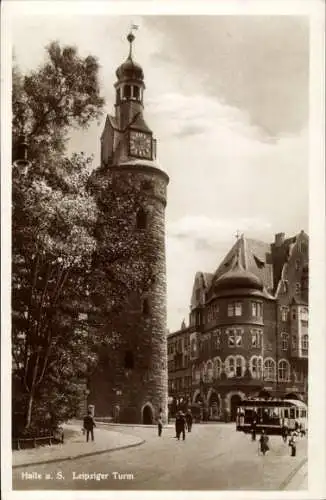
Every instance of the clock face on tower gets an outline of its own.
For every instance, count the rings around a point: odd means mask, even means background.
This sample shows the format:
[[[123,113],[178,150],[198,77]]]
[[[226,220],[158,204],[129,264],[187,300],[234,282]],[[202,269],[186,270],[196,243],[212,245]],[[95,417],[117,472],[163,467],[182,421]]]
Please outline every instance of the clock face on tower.
[[[130,131],[130,155],[146,159],[152,159],[152,136],[144,132],[138,131]]]

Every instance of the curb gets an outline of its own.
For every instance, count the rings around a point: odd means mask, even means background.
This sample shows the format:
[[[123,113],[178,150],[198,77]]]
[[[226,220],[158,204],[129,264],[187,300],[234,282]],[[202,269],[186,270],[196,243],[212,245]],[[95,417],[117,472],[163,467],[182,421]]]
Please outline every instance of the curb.
[[[16,465],[12,465],[12,469],[14,469],[31,466],[39,465],[47,463],[52,463],[66,461],[73,460],[90,456],[98,455],[106,453],[111,452],[117,451],[125,449],[139,446],[145,443],[147,440],[140,440],[139,442],[127,445],[117,446],[119,447],[114,448],[91,452],[80,454],[74,456],[64,457],[46,460],[40,461],[30,462],[22,464]]]
[[[307,457],[300,462],[282,482],[279,486],[280,491],[281,490],[284,490],[290,483],[295,476],[306,463],[307,463],[308,459]]]

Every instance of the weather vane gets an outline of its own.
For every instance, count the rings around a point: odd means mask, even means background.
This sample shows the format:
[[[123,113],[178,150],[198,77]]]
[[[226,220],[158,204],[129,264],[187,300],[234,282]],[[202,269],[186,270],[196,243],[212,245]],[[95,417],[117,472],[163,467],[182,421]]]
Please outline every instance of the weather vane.
[[[133,57],[132,56],[132,44],[135,38],[135,36],[133,32],[139,29],[139,25],[132,23],[131,23],[129,32],[127,36],[127,40],[129,41],[130,45],[129,54],[129,58]]]

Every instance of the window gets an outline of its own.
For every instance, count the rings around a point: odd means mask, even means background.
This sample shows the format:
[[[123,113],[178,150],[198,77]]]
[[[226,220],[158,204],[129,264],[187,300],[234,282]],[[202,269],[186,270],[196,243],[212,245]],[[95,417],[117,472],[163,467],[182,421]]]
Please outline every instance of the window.
[[[297,339],[296,335],[293,335],[292,338],[292,349],[296,349],[297,347]]]
[[[86,321],[88,318],[88,314],[86,313],[79,313],[78,316],[78,320],[82,321]]]
[[[263,331],[254,329],[252,330],[251,331],[251,346],[255,348],[260,348],[261,346],[261,342],[262,332]]]
[[[252,317],[262,317],[262,312],[263,312],[262,308],[263,304],[259,302],[253,302],[252,301],[251,306]]]
[[[221,359],[219,358],[215,358],[214,361],[214,378],[219,378],[221,375],[222,370],[222,366]]]
[[[229,347],[234,347],[235,345],[235,330],[227,330],[228,338],[228,343]]]
[[[130,369],[128,370],[134,369],[134,357],[132,351],[128,350],[127,352],[126,350],[124,361],[124,365],[125,369]]]
[[[147,227],[148,222],[148,218],[147,214],[143,208],[140,208],[137,213],[136,220],[136,225],[138,229],[146,229]]]
[[[235,316],[241,316],[242,314],[242,304],[240,302],[236,302],[235,305]]]
[[[243,330],[239,329],[229,329],[225,331],[228,336],[228,343],[229,347],[238,347],[242,346],[242,342]]]
[[[298,271],[300,268],[300,261],[298,258],[295,262],[295,269]]]
[[[288,334],[286,333],[282,333],[281,336],[281,349],[286,351],[287,349],[288,351]]]
[[[262,375],[262,364],[263,362],[262,357],[253,356],[250,360],[250,371],[253,378],[257,379],[261,379]]]
[[[299,294],[301,290],[301,286],[300,282],[297,282],[295,286],[295,293],[298,294]]]
[[[149,300],[148,298],[144,298],[142,302],[142,312],[144,316],[148,316],[150,313],[150,305]]]
[[[296,311],[296,309],[292,309],[292,320],[296,320],[297,316]]]
[[[301,323],[302,327],[308,327],[308,321],[306,320],[301,320]]]
[[[138,100],[140,95],[140,91],[139,87],[134,85],[133,88],[133,97]]]
[[[278,364],[278,376],[280,381],[289,381],[290,374],[289,363],[285,360],[280,360]]]
[[[243,366],[242,359],[240,358],[236,358],[236,376],[238,377],[242,377],[243,373]]]
[[[285,322],[288,320],[288,308],[286,307],[281,307],[281,319],[284,323]]]
[[[233,356],[231,356],[227,358],[225,364],[225,370],[228,377],[230,378],[234,377],[235,373],[235,360]]]
[[[228,316],[241,316],[242,314],[242,304],[243,303],[239,302],[228,303]]]
[[[212,348],[215,349],[215,350],[220,348],[220,340],[221,342],[220,335],[220,330],[217,330],[213,332],[212,339]]]
[[[271,381],[275,380],[275,361],[271,358],[267,358],[264,362],[264,379],[267,381]]]
[[[131,96],[131,86],[129,85],[125,85],[123,90],[124,90],[123,96],[125,97],[123,98],[130,98]]]
[[[302,350],[308,350],[308,335],[303,335],[302,338]]]
[[[207,377],[209,382],[211,382],[213,379],[213,363],[210,361],[208,361],[207,364]]]

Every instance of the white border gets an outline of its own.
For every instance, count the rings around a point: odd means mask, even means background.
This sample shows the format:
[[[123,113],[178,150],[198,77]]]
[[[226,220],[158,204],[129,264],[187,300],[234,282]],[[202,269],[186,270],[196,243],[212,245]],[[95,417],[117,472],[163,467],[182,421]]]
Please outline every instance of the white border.
[[[324,2],[315,0],[294,1],[290,0],[194,1],[146,1],[140,2],[108,1],[72,2],[59,1],[22,1],[6,1],[2,2],[1,31],[1,144],[2,148],[1,193],[2,204],[1,219],[1,251],[2,331],[1,350],[2,362],[1,397],[2,419],[1,432],[2,454],[2,491],[4,499],[33,498],[77,498],[89,500],[93,498],[136,498],[146,499],[171,497],[173,493],[164,491],[158,492],[90,492],[60,491],[53,492],[37,491],[9,492],[11,487],[10,416],[7,410],[10,406],[10,377],[11,363],[9,339],[10,325],[10,208],[11,202],[10,173],[10,97],[11,40],[10,23],[17,13],[21,15],[55,14],[62,15],[130,15],[131,11],[134,15],[223,15],[309,15],[311,23],[310,146],[310,277],[310,358],[309,381],[310,414],[309,461],[309,492],[228,492],[176,492],[177,498],[212,498],[235,499],[239,498],[300,499],[326,498],[325,473],[326,468],[325,453],[326,434],[325,429],[325,394],[323,390],[326,379],[325,366],[326,336],[325,301],[325,186],[324,163],[324,83],[325,69],[323,63],[325,57],[324,36]],[[295,181],[288,189],[295,189]]]

